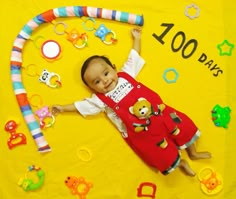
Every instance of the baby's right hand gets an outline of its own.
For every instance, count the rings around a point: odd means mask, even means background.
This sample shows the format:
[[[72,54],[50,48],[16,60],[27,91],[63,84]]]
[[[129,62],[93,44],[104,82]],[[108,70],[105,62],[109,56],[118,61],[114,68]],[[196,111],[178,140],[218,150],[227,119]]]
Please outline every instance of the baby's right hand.
[[[56,115],[63,112],[63,106],[59,105],[53,105],[52,108],[52,114],[55,115]]]
[[[140,39],[141,37],[141,28],[140,27],[136,27],[137,28],[133,28],[131,31],[131,33],[134,39]]]

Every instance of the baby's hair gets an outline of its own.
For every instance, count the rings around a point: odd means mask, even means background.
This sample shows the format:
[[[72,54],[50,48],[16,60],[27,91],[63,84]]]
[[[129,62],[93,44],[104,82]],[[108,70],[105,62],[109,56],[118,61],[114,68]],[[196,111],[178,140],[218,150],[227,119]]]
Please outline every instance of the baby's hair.
[[[81,71],[81,78],[84,83],[84,84],[88,86],[88,85],[84,78],[84,75],[88,67],[91,62],[92,61],[96,59],[101,59],[103,60],[114,69],[115,69],[115,67],[111,62],[106,56],[105,56],[94,55],[86,59],[82,66]]]

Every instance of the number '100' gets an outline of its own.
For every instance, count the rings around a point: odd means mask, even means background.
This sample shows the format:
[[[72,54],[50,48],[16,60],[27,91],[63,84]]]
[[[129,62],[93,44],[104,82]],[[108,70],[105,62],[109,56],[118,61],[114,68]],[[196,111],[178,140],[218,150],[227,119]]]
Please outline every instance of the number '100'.
[[[177,52],[180,50],[181,50],[182,56],[185,60],[186,59],[192,56],[195,51],[196,51],[198,43],[197,40],[193,39],[190,40],[185,43],[186,39],[185,33],[181,31],[180,31],[176,33],[172,40],[171,44],[171,48],[173,52]],[[162,44],[166,43],[163,40],[166,35],[174,25],[175,24],[171,24],[163,23],[160,25],[166,27],[166,29],[162,32],[161,36],[160,34],[159,36],[154,33],[151,35],[156,39]],[[180,41],[180,42],[177,46],[176,44],[177,39],[181,40]],[[192,49],[191,47],[192,45]]]

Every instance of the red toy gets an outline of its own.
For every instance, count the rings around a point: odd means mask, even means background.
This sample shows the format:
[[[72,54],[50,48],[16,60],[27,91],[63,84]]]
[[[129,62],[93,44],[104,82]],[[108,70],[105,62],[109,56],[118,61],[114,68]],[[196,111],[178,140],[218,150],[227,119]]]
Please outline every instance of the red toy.
[[[17,124],[14,120],[9,120],[5,125],[5,130],[11,134],[11,135],[7,142],[9,149],[11,149],[16,146],[23,144],[26,144],[26,136],[22,133],[16,133],[16,129],[18,125]]]

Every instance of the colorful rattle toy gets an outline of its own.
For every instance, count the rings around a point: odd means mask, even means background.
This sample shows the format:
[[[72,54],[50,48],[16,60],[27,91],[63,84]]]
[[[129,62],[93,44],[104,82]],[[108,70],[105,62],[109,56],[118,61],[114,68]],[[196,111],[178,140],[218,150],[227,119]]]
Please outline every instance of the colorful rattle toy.
[[[59,35],[62,35],[66,33],[67,35],[67,40],[71,42],[72,43],[74,47],[79,48],[77,49],[84,48],[86,46],[87,46],[88,39],[86,33],[82,33],[80,34],[78,30],[74,28],[69,32],[66,31],[67,25],[63,22],[58,22],[54,23],[52,22],[54,25],[54,32]],[[59,25],[61,25],[65,28],[64,29],[63,31],[59,31],[57,30]],[[78,44],[79,40],[81,43],[82,44]]]
[[[155,198],[156,189],[156,185],[150,182],[144,182],[140,184],[137,190],[137,196],[140,197],[151,197],[153,199]],[[152,193],[148,194],[143,193],[143,187],[148,187],[152,188]]]
[[[34,103],[32,102],[34,97],[35,98],[37,97],[39,98],[39,102],[38,102],[40,106],[40,108],[39,108],[34,112],[37,117],[39,118],[40,127],[41,129],[51,127],[55,122],[55,118],[54,116],[50,111],[48,106],[42,106],[43,103],[42,100],[41,96],[40,96],[36,94],[35,94],[31,96],[29,100],[31,105],[35,107],[39,107]],[[50,121],[47,123],[44,121],[48,118],[50,118]]]
[[[40,168],[33,165],[31,166],[29,166],[28,169],[27,173],[25,174],[25,178],[20,178],[19,183],[18,181],[18,185],[22,187],[24,189],[22,190],[29,191],[33,191],[38,189],[43,185],[45,177],[45,172]],[[33,170],[37,171],[37,175],[39,179],[38,182],[34,183],[33,180],[28,178],[27,176],[28,172],[35,171]]]
[[[61,85],[60,77],[57,73],[51,72],[47,71],[49,70],[44,69],[41,74],[39,78],[39,81],[46,84],[48,86],[52,88],[56,88],[61,87],[62,83]],[[55,79],[55,81],[54,82],[51,80]]]
[[[198,177],[199,180],[201,184],[200,185],[203,192],[208,195],[211,195],[219,193],[222,190],[223,186],[223,180],[220,174],[216,172],[216,171],[209,167],[206,167],[199,172]]]
[[[92,183],[90,183],[86,182],[84,178],[82,177],[76,178],[78,177],[73,176],[69,176],[65,181],[65,185],[70,189],[72,194],[75,195],[77,194],[80,198],[81,199],[85,199],[87,194],[92,186],[93,186]]]
[[[231,109],[228,107],[221,107],[221,106],[217,104],[218,105],[215,105],[211,112],[212,114],[212,119],[215,125],[219,127],[221,127],[228,128],[228,124],[230,121],[230,115]]]
[[[10,137],[7,142],[9,149],[11,149],[16,146],[23,144],[24,144],[28,143],[26,141],[26,136],[22,133],[16,133],[16,129],[18,125],[17,124],[14,120],[9,120],[5,125],[5,130],[11,134]]]
[[[95,32],[95,36],[99,37],[102,41],[104,43],[108,45],[116,43],[117,41],[115,32],[107,28],[104,24],[99,24],[101,25],[97,28],[94,27],[90,28],[86,26],[86,22],[89,21],[91,21],[95,27],[96,23],[96,22],[94,18],[90,17],[89,17],[85,20],[84,20],[82,24],[84,29],[88,31],[91,31],[96,30]],[[111,35],[110,41],[107,41],[106,39],[108,35]]]
[[[34,64],[29,64],[28,66],[24,67],[22,67],[26,70],[26,74],[32,77],[37,76],[39,77],[39,82],[40,82],[44,83],[51,88],[58,88],[62,86],[61,79],[59,75],[59,74],[53,72],[49,72],[47,69],[43,69],[43,70],[40,75],[37,70],[37,66]]]

